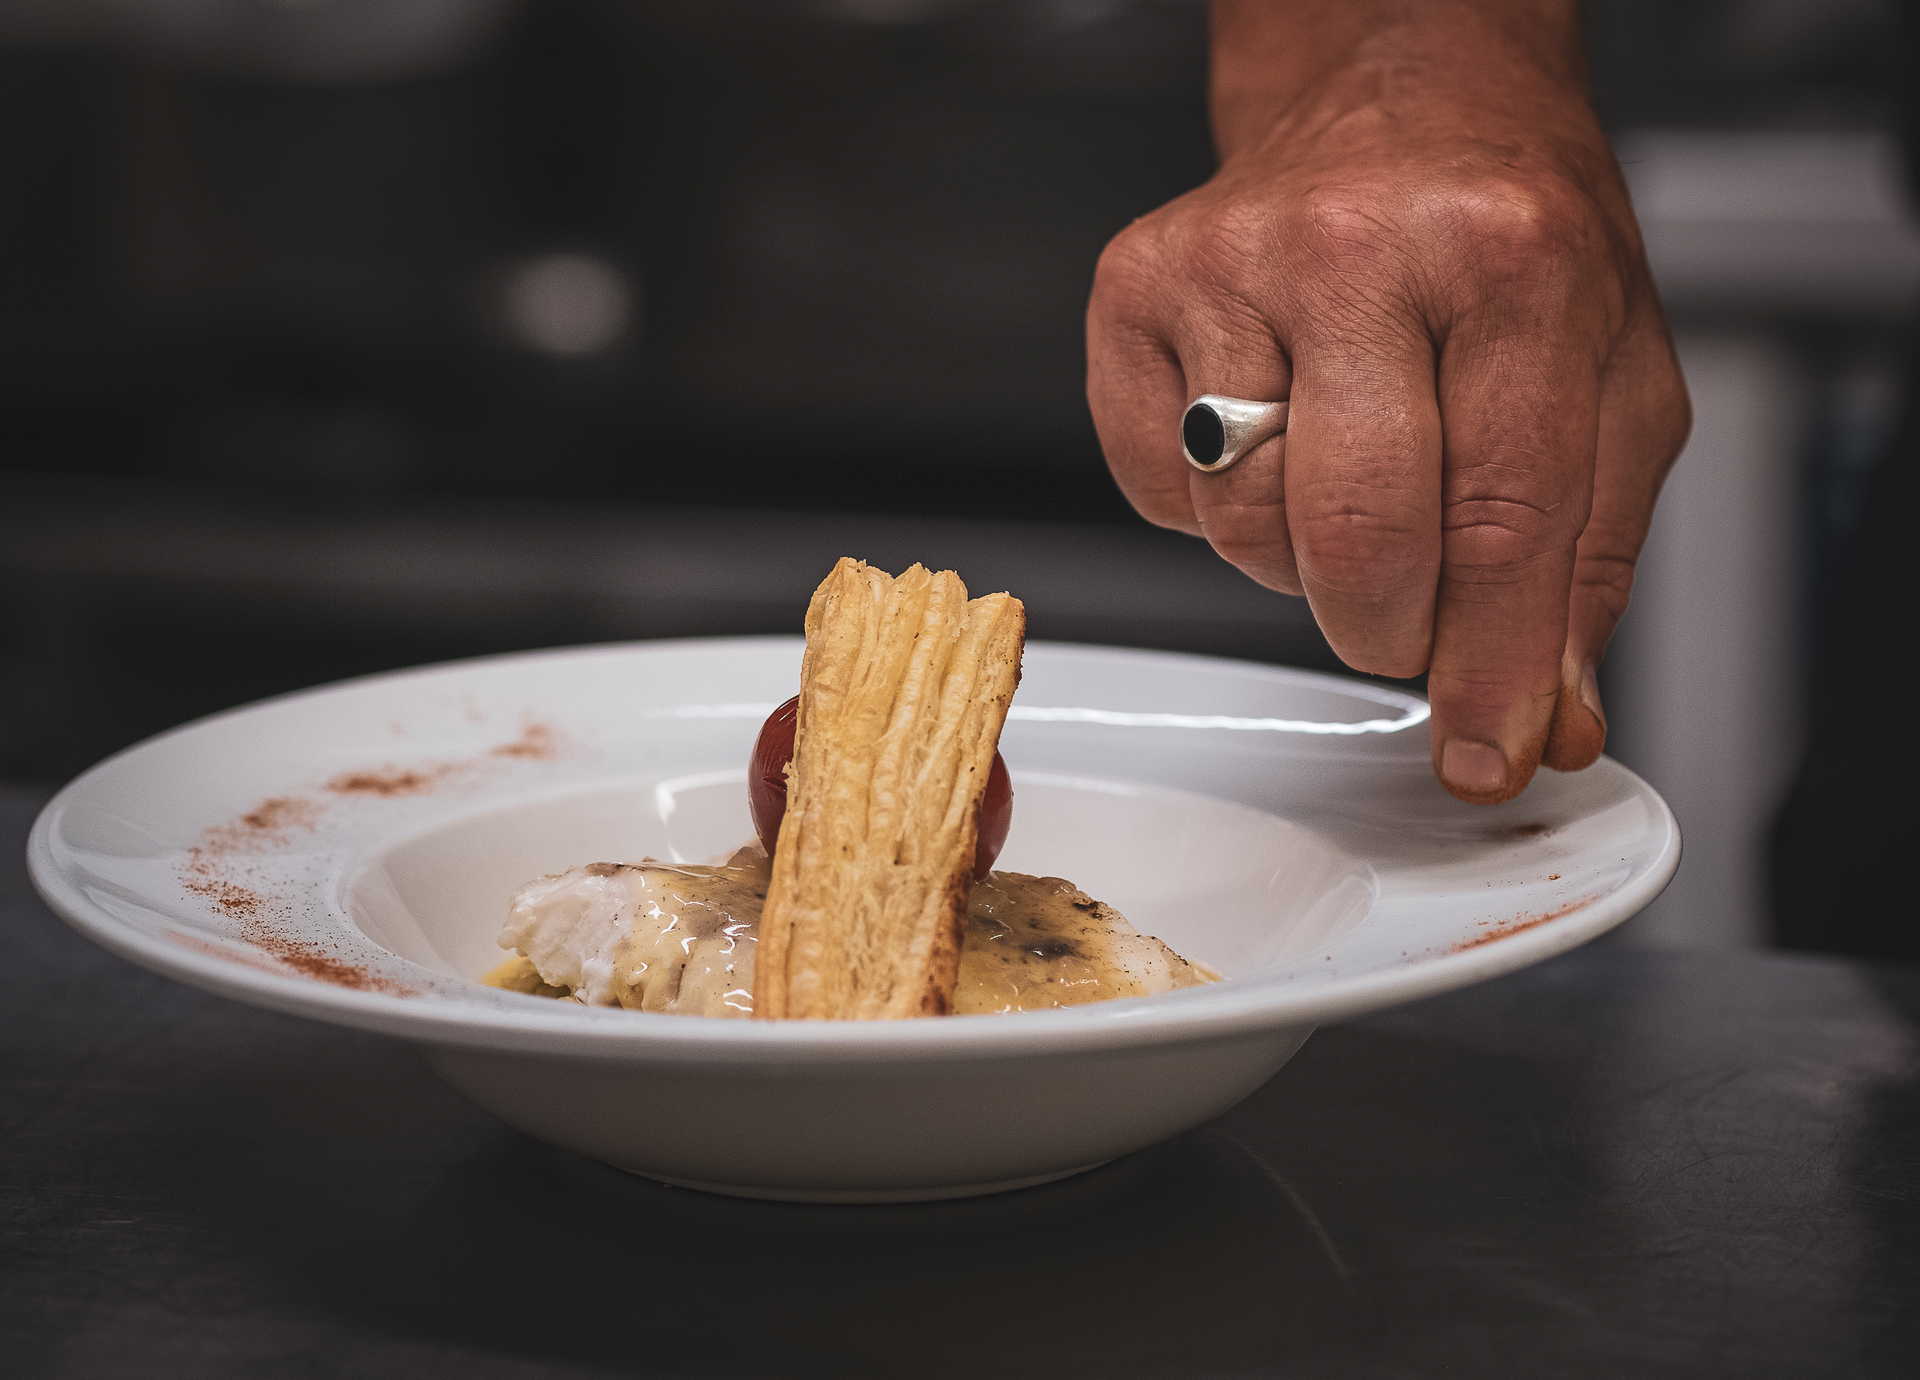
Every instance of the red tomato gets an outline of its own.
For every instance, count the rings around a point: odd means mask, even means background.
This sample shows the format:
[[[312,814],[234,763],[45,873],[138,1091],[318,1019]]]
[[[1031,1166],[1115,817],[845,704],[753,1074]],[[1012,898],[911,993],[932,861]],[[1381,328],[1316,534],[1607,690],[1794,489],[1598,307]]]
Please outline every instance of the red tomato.
[[[792,757],[796,732],[798,695],[778,706],[763,724],[750,757],[748,788],[750,810],[755,830],[762,844],[771,856],[786,807],[788,788],[786,768]]]
[[[765,722],[752,751],[749,770],[749,805],[756,833],[770,854],[773,850],[786,808],[788,787],[786,768],[792,757],[797,723],[798,695],[778,707]],[[986,876],[1003,847],[1010,829],[1012,804],[1011,779],[1001,755],[995,753],[979,813],[974,873],[977,879]]]

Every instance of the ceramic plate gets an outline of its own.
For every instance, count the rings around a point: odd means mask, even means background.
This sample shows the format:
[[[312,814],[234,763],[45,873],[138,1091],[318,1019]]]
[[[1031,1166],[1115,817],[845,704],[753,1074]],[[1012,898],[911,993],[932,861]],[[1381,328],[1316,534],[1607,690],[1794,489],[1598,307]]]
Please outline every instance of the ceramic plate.
[[[494,941],[510,893],[534,876],[597,860],[712,860],[749,837],[744,761],[762,717],[797,684],[799,639],[731,639],[629,644],[475,660],[346,682],[220,714],[135,746],[74,780],[45,810],[29,840],[31,874],[52,907],[96,941],[144,966],[248,1002],[407,1037],[436,1050],[617,1061],[658,1070],[837,1067],[1142,1050],[1271,1036],[1493,977],[1580,944],[1632,915],[1658,893],[1677,865],[1679,838],[1672,815],[1650,787],[1610,760],[1571,776],[1544,771],[1520,801],[1490,809],[1455,802],[1430,777],[1425,703],[1385,686],[1216,659],[1035,643],[1002,743],[1016,786],[1013,828],[1001,867],[1065,876],[1228,980],[1205,988],[1054,1012],[871,1024],[726,1021],[589,1008],[494,991],[472,981],[501,957]],[[500,1107],[512,1120],[609,1158],[621,1152],[541,1127],[539,1114]],[[707,1182],[699,1167],[626,1155],[631,1167]],[[1015,1156],[984,1164],[979,1183],[1034,1164]]]

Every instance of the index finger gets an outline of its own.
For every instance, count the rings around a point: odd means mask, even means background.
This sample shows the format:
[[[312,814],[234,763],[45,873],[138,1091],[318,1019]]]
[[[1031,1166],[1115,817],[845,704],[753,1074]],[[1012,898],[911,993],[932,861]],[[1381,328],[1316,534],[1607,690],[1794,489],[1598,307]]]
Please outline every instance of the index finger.
[[[1519,794],[1538,767],[1560,686],[1575,549],[1591,505],[1600,385],[1599,363],[1577,332],[1535,328],[1525,333],[1456,334],[1441,352],[1440,394],[1445,462],[1442,498],[1442,564],[1429,683],[1435,769],[1449,790],[1466,801],[1495,802]]]

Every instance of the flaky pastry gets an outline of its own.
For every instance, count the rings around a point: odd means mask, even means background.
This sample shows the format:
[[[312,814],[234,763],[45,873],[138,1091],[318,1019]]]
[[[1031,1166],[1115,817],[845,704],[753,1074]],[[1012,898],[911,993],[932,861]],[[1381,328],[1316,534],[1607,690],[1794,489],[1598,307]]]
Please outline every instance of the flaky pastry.
[[[958,576],[915,565],[897,577],[844,557],[814,593],[805,619],[806,645],[788,803],[775,850],[771,883],[761,923],[754,1014],[767,1018],[886,1019],[945,1014],[951,1010],[976,843],[977,812],[1019,673],[1025,626],[1023,603],[1004,593],[971,599]]]

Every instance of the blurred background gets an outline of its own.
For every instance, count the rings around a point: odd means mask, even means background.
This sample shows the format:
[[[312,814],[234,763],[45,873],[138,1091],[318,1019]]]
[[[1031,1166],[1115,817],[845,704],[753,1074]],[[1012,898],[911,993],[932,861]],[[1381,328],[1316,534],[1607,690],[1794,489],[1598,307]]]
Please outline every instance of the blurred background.
[[[797,629],[800,598],[836,554],[938,562],[1028,597],[1035,636],[1156,646],[1336,668],[1301,604],[1256,589],[1192,542],[1135,521],[1108,482],[1082,401],[1081,313],[1095,256],[1117,228],[1209,176],[1203,5],[1167,0],[0,0],[0,779],[46,784],[177,720],[326,679],[447,657],[589,640]],[[1588,8],[1598,99],[1626,161],[1696,399],[1696,435],[1672,483],[1607,680],[1617,753],[1667,793],[1689,834],[1675,887],[1624,941],[1685,946],[1768,944],[1767,839],[1805,729],[1825,593],[1861,503],[1861,480],[1899,418],[1920,249],[1907,202],[1894,92],[1901,41],[1894,0],[1617,0]]]

